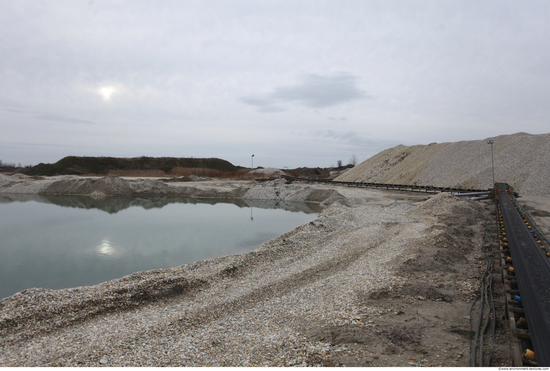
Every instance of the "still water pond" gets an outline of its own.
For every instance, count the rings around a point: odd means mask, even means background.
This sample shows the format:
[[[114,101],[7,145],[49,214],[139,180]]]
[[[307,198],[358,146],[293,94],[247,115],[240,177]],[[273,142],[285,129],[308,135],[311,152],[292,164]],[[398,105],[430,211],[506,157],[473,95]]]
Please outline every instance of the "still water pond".
[[[87,197],[4,195],[0,198],[0,299],[27,288],[38,287],[57,289],[95,284],[120,277],[137,271],[171,267],[199,260],[251,251],[263,243],[316,218],[319,209],[316,205],[295,203],[251,202],[230,203],[211,200],[207,203],[181,198],[132,198],[114,197],[99,200]]]

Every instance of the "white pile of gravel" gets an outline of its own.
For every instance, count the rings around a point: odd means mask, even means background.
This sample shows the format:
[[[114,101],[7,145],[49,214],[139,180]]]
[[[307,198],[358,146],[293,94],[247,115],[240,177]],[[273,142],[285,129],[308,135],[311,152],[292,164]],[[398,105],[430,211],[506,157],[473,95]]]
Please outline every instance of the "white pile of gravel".
[[[439,186],[454,186],[484,189],[492,187],[492,175],[491,146],[486,142],[493,139],[495,181],[508,183],[522,195],[543,196],[550,196],[550,134],[533,135],[525,133],[510,134],[482,140],[410,146],[398,146],[384,151],[372,157],[334,180],[338,181],[428,185]]]
[[[253,170],[248,173],[257,177],[278,178],[282,176],[283,175],[289,175],[279,169],[273,168],[267,167],[269,168],[257,169]]]
[[[40,177],[34,178],[36,177],[28,177],[22,174],[16,174],[9,176],[4,175],[0,173],[0,193],[23,194],[37,194],[43,191],[51,182],[46,181],[42,181]]]
[[[297,202],[312,202],[330,204],[337,202],[344,204],[348,203],[347,199],[336,190],[300,184],[295,184],[287,185],[284,180],[275,180],[263,184],[255,185],[247,190],[242,198],[249,200],[271,200]]]

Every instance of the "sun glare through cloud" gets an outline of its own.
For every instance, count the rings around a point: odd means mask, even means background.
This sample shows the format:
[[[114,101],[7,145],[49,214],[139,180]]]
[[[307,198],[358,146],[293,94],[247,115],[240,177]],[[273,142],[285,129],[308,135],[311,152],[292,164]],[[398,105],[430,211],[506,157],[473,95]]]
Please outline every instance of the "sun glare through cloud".
[[[111,86],[104,86],[99,89],[98,92],[105,101],[107,101],[111,99],[112,94],[116,91],[115,87]]]

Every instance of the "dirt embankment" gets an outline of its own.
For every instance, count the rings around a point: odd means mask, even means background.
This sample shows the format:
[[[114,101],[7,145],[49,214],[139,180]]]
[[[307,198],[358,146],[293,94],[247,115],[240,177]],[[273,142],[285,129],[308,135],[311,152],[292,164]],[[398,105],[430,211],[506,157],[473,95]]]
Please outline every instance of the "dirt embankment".
[[[356,166],[337,178],[338,181],[359,182],[373,182],[403,184],[413,184],[449,187],[455,186],[485,189],[493,186],[491,148],[486,140],[493,139],[495,181],[508,183],[522,195],[541,196],[550,196],[550,134],[531,135],[524,133],[510,134],[482,140],[447,143],[434,143],[427,145],[399,146],[385,150]]]

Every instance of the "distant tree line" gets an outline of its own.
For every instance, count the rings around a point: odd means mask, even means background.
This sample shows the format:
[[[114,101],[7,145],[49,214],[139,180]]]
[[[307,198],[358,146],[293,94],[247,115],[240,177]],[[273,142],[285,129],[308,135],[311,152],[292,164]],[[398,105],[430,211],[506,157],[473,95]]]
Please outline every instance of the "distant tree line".
[[[357,159],[355,154],[353,154],[348,163],[348,165],[351,165],[352,167],[356,166],[357,162]],[[337,163],[337,167],[340,168],[343,166],[343,162],[342,160],[338,160]]]
[[[30,165],[24,166],[20,163],[19,163],[16,165],[15,163],[11,163],[3,162],[0,158],[0,169],[7,170],[12,170],[25,168],[29,168],[32,166]]]

